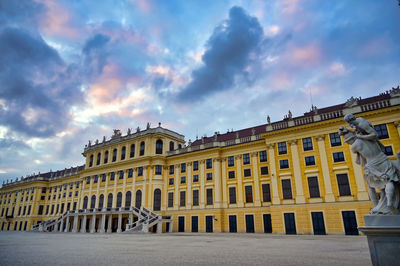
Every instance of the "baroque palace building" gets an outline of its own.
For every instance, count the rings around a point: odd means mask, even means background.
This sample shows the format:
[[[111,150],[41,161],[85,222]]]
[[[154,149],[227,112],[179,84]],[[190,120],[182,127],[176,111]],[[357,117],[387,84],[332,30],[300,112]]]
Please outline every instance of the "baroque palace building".
[[[396,160],[396,151],[400,149],[400,87],[367,99],[351,98],[345,103],[320,109],[315,108],[301,116],[293,118],[290,112],[283,120],[265,124],[223,134],[217,132],[212,136],[185,143],[184,136],[160,126],[132,132],[122,135],[118,129],[110,139],[87,144],[83,152],[86,161],[83,166],[52,172],[38,174],[3,184],[0,190],[0,230],[29,230],[34,228],[46,231],[81,232],[114,232],[141,230],[184,232],[254,232],[300,234],[358,234],[357,227],[364,224],[363,216],[369,213],[372,206],[361,167],[355,163],[355,157],[338,133],[338,127],[346,125],[343,116],[348,113],[363,117],[371,122],[385,147],[385,152],[391,160]]]

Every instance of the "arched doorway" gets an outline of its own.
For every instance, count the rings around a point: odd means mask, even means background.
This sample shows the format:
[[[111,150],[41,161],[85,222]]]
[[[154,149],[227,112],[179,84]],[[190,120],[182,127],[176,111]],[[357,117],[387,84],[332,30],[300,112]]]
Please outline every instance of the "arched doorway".
[[[98,208],[101,209],[103,208],[104,202],[104,196],[102,193],[99,198],[99,204]]]
[[[122,206],[122,192],[118,192],[117,196],[117,200],[116,207],[119,208]]]
[[[95,208],[96,198],[96,197],[94,194],[91,198],[91,203],[90,207],[91,209]]]
[[[109,193],[107,201],[107,208],[112,208],[113,196],[113,194],[111,193]]]
[[[128,191],[126,193],[125,203],[125,207],[130,207],[131,205],[131,193],[132,192]]]
[[[135,202],[135,206],[136,208],[140,208],[141,206],[142,197],[142,193],[141,190],[138,190],[136,193]]]
[[[88,198],[86,195],[84,198],[83,205],[83,209],[87,209],[88,203]]]
[[[159,189],[155,189],[154,191],[154,195],[153,210],[156,211],[160,211],[161,207],[161,190]]]

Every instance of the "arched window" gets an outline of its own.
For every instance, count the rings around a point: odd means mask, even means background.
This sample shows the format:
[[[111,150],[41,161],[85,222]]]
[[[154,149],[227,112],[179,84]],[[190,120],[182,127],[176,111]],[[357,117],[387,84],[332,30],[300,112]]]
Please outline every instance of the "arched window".
[[[112,208],[113,196],[113,194],[111,193],[108,194],[107,204],[107,208]]]
[[[84,198],[83,205],[83,209],[87,209],[88,202],[88,198],[86,195]]]
[[[154,199],[153,210],[156,211],[160,211],[161,203],[161,190],[159,189],[155,189],[154,192]]]
[[[172,151],[174,150],[174,142],[172,141],[170,141],[169,146],[169,150]]]
[[[99,165],[101,161],[101,153],[98,153],[97,156],[97,165]]]
[[[96,198],[96,197],[94,194],[91,198],[91,203],[90,207],[91,209],[95,208]]]
[[[109,152],[107,150],[105,153],[104,160],[104,164],[108,163],[108,156]]]
[[[104,196],[102,193],[99,198],[99,204],[98,208],[101,209],[103,208],[104,202]]]
[[[113,162],[115,162],[117,157],[117,150],[116,147],[113,151],[112,163]]]
[[[163,152],[163,141],[161,140],[157,140],[156,143],[156,154],[162,154]]]
[[[178,149],[181,149],[182,147],[182,145],[180,144],[178,144]]]
[[[90,167],[94,166],[93,165],[93,155],[94,154],[90,155],[89,166]]]
[[[145,152],[145,142],[144,141],[140,143],[140,156],[143,156]]]
[[[135,154],[135,144],[131,144],[130,151],[130,158],[133,158]]]
[[[117,208],[121,207],[122,203],[122,194],[120,191],[117,195],[117,201],[116,206]]]
[[[140,208],[141,206],[142,197],[142,193],[141,190],[138,190],[136,193],[135,202],[135,206],[136,208]]]
[[[128,191],[126,193],[125,203],[125,207],[130,207],[131,205],[131,193],[132,192]]]
[[[123,146],[121,152],[121,160],[124,160],[125,158],[126,152],[126,148],[127,147]]]

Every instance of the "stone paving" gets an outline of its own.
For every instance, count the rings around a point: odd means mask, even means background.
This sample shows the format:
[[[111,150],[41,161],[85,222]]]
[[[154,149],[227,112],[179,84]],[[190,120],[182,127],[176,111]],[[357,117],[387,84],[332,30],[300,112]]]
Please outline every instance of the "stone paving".
[[[0,265],[371,265],[366,236],[324,236],[302,235],[289,236],[285,235],[251,234],[240,233],[236,234],[222,233],[207,234],[203,233],[196,234],[192,233],[146,234],[86,234],[18,232],[12,231],[8,232],[0,232]]]

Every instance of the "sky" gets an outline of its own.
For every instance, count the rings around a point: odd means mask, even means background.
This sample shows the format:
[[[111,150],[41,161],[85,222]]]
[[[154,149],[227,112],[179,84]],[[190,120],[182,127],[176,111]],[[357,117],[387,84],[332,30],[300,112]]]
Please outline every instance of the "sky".
[[[282,120],[290,109],[294,117],[310,110],[312,104],[320,108],[345,102],[351,96],[364,98],[376,95],[400,84],[400,7],[397,0],[337,0],[333,1],[319,0],[212,1],[202,0],[179,1],[169,0],[106,0],[100,1],[52,0],[0,0],[0,182],[9,179],[84,164],[83,149],[88,140],[109,139],[115,129],[120,129],[124,135],[128,129],[145,128],[148,121],[153,128],[161,122],[161,126],[185,135],[185,141],[206,135],[211,136],[215,131],[224,132],[265,124],[267,115],[274,121]]]

